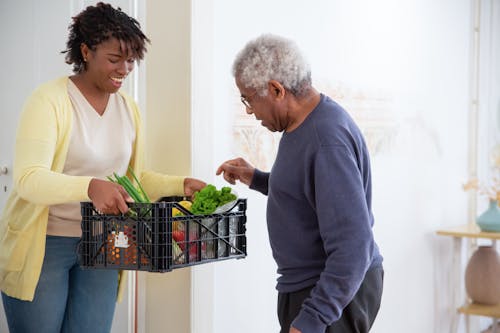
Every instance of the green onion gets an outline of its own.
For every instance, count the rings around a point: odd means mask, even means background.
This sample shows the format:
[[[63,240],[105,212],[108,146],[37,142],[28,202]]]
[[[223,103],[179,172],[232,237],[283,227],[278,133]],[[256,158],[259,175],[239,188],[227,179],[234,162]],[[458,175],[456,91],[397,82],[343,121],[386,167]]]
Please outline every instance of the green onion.
[[[137,189],[126,175],[120,177],[117,173],[113,173],[114,178],[109,176],[106,178],[112,182],[117,183],[123,187],[134,201],[138,203],[149,203],[150,200],[146,193],[140,184],[135,176],[132,171],[133,178],[138,182],[139,189]]]
[[[144,202],[140,194],[137,190],[132,184],[129,179],[125,176],[120,177],[115,172],[114,175],[117,183],[124,187],[124,188],[134,201],[140,203],[140,202]]]
[[[130,173],[136,182],[137,182],[138,186],[143,198],[147,201],[145,202],[150,202],[150,200],[143,188],[140,182],[137,178],[131,167],[129,165],[128,169]]]
[[[107,177],[108,180],[112,182],[117,183],[123,187],[136,203],[149,203],[151,202],[138,179],[129,165],[128,170],[138,185],[138,189],[133,185],[131,181],[126,175],[120,176],[114,172],[113,174],[114,178],[110,176]],[[183,253],[176,241],[172,238],[173,256],[178,261]],[[139,215],[130,208],[129,214],[136,217]]]

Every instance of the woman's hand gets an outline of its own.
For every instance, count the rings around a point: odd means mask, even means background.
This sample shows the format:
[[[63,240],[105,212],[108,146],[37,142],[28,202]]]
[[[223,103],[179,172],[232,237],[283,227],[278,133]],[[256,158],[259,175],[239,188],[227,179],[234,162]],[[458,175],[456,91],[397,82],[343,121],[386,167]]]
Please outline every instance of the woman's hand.
[[[290,328],[289,333],[301,333],[301,331],[297,329],[292,326],[290,326]]]
[[[193,178],[185,178],[184,181],[184,195],[191,198],[195,192],[199,191],[204,188],[207,184],[204,182],[200,180]]]
[[[133,202],[133,200],[122,186],[112,182],[94,178],[89,182],[88,195],[97,211],[103,214],[108,214],[117,215],[121,213],[126,213],[128,210],[127,202]]]
[[[225,180],[231,184],[235,184],[237,180],[249,186],[251,183],[255,170],[255,168],[242,158],[238,158],[229,160],[220,165],[216,172],[216,175],[220,175],[222,173]]]

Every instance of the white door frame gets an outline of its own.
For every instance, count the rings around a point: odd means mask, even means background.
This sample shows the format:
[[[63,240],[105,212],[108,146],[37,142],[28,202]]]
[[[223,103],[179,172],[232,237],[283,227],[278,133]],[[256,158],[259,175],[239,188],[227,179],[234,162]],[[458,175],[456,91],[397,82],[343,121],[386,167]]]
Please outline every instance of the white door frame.
[[[213,171],[215,167],[214,154],[214,133],[213,129],[214,115],[214,90],[213,83],[214,73],[213,40],[214,0],[205,0],[201,1],[192,1],[192,41],[192,51],[191,55],[192,67],[192,131],[192,147],[191,151],[192,171],[194,176],[209,182],[214,180]],[[214,294],[216,269],[213,265],[200,265],[192,268],[191,281],[191,333],[214,333],[215,327],[214,318],[215,292]]]

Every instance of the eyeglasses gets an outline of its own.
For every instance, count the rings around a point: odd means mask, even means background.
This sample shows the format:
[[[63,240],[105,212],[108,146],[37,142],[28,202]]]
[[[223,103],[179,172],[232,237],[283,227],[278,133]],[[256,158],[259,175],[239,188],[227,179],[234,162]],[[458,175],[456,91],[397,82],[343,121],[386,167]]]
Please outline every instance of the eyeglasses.
[[[252,107],[250,103],[250,99],[257,94],[257,91],[253,92],[255,93],[250,94],[252,95],[246,97],[246,96],[241,95],[240,98],[241,102],[245,105],[246,108],[251,109],[252,109]]]

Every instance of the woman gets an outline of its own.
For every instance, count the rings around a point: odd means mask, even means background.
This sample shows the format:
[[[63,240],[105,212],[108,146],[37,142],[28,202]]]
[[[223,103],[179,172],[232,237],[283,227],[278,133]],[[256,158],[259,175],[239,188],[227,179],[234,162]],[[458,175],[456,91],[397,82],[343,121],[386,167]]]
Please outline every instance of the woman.
[[[138,22],[120,10],[102,2],[85,9],[73,19],[67,43],[66,62],[73,65],[74,76],[60,78],[41,85],[28,99],[21,115],[16,140],[14,168],[14,186],[0,220],[0,287],[10,333],[23,332],[110,332],[119,285],[119,272],[112,270],[83,270],[78,266],[76,248],[81,232],[80,201],[92,201],[96,209],[106,214],[126,213],[131,199],[122,187],[104,179],[115,172],[121,175],[126,174],[129,166],[138,177],[152,201],[166,195],[190,195],[205,186],[204,182],[191,178],[164,175],[142,170],[143,146],[140,115],[137,105],[130,97],[119,91],[123,81],[133,69],[136,61],[143,59],[148,39],[141,30]]]

